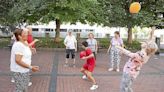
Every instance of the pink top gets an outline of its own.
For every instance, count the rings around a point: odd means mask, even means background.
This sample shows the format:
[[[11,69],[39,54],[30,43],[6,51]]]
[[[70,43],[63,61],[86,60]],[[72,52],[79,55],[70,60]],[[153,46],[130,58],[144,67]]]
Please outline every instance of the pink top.
[[[123,44],[123,40],[120,38],[116,39],[114,36],[111,41],[111,45],[114,46],[116,45],[121,46]]]
[[[127,50],[128,51],[126,51],[123,53],[130,57],[130,60],[129,58],[128,63],[127,61],[124,67],[123,72],[126,73],[130,74],[133,78],[136,78],[138,76],[140,69],[142,66],[143,55],[145,55],[141,52],[139,52],[133,53]]]

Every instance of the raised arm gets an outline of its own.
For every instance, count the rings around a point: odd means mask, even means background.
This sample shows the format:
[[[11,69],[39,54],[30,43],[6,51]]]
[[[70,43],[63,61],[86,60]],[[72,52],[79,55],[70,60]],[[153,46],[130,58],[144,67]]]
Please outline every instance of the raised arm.
[[[120,46],[116,46],[116,48],[120,49],[121,52],[126,55],[132,58],[135,57],[135,53],[130,52],[132,51],[127,50]]]
[[[36,39],[30,43],[29,44],[30,47],[35,44],[35,43],[39,41],[40,40]]]

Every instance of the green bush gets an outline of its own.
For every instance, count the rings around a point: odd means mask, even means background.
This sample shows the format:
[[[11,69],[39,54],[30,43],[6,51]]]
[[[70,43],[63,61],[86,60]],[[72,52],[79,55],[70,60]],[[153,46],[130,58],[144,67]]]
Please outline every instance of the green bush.
[[[128,44],[128,42],[126,41],[124,41],[125,48],[131,50],[140,50],[141,48],[141,43],[139,41],[135,40],[131,42],[133,43],[132,44]]]
[[[107,38],[100,38],[102,39],[98,39],[98,41],[99,47],[106,48],[108,48],[110,43],[109,39]]]
[[[126,49],[133,50],[139,50],[141,47],[140,48],[141,44],[139,41],[135,40],[131,43],[133,44],[128,44],[125,38],[124,43],[124,45]],[[107,38],[100,38],[102,39],[97,39],[99,43],[99,46],[103,48],[108,48],[110,43],[109,39]]]
[[[54,39],[47,37],[45,38],[38,38],[39,40],[36,44],[36,48],[64,48],[63,39],[62,40],[60,43],[56,43],[55,44]]]
[[[47,38],[36,38],[39,39],[39,42],[36,43],[36,48],[64,48],[65,47],[63,43],[64,39],[61,39],[63,40],[59,43],[55,43],[53,38],[45,37]],[[126,40],[124,40],[124,44],[126,49],[133,50],[139,50],[140,48],[141,43],[139,41],[135,40],[131,43],[133,44],[128,44]],[[102,39],[97,39],[99,46],[100,47],[104,49],[107,49],[109,46],[110,42],[108,38],[100,38]],[[0,48],[7,47],[9,44],[10,46],[10,38],[0,38]]]
[[[3,48],[8,46],[9,44],[10,46],[10,38],[0,38],[0,48]]]

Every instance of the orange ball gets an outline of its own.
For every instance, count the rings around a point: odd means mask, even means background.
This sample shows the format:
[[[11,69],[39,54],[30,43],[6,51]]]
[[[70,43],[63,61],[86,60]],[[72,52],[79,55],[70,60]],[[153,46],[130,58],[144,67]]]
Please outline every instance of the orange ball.
[[[86,52],[85,51],[81,51],[80,54],[80,59],[86,56]]]
[[[138,13],[140,11],[141,7],[141,6],[139,2],[135,2],[131,3],[131,4],[129,9],[130,13]]]

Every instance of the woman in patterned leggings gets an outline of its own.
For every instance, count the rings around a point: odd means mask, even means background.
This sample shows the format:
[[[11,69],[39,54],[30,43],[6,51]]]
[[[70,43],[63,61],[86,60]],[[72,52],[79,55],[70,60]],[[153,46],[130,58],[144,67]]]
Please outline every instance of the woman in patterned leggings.
[[[14,33],[14,34],[16,38],[17,42],[14,43],[11,51],[11,58],[10,69],[13,74],[13,77],[15,81],[16,88],[14,92],[29,92],[27,91],[28,89],[28,85],[30,78],[29,73],[30,69],[34,72],[39,70],[39,67],[37,66],[31,66],[31,54],[32,56],[31,50],[26,42],[27,38],[27,32],[22,30],[23,29],[16,29]]]
[[[119,72],[120,59],[121,57],[120,58],[120,53],[119,49],[116,48],[116,46],[122,46],[123,48],[123,41],[120,37],[120,34],[117,30],[115,33],[115,36],[112,38],[111,43],[108,49],[107,53],[109,53],[110,50],[111,64],[111,68],[108,69],[108,71],[113,71],[114,70],[114,66],[116,62],[116,71]]]

